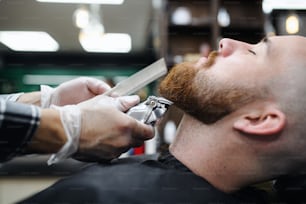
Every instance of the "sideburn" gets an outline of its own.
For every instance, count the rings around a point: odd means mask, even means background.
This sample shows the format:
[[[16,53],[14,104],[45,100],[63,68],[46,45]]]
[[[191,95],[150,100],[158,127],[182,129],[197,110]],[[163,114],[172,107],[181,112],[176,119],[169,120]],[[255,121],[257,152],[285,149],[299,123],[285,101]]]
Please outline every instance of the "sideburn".
[[[244,105],[252,101],[256,100],[260,98],[260,91],[256,88],[238,87],[233,84],[224,84],[216,83],[214,79],[210,78],[205,75],[201,75],[200,81],[198,81],[193,84],[197,84],[196,90],[199,90],[196,97],[197,99],[194,104],[194,111],[189,114],[192,115],[199,120],[207,124],[213,123],[221,119],[225,116],[231,113],[239,108]]]

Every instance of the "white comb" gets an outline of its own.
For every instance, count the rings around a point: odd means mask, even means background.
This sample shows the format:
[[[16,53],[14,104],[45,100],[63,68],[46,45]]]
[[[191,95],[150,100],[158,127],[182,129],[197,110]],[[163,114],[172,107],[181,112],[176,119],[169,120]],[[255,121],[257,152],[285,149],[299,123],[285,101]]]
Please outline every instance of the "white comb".
[[[103,94],[104,95],[110,95],[113,93],[115,93],[120,96],[129,95],[136,92],[137,91],[155,80],[165,75],[168,71],[164,58],[162,58],[157,61],[137,72],[126,79],[122,81],[117,84],[111,89]]]

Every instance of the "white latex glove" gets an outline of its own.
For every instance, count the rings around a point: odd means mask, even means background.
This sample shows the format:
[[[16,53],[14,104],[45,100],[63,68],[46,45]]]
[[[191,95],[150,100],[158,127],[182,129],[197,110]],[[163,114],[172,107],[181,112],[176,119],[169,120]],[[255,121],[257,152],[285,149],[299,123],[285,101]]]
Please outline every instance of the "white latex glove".
[[[89,99],[97,95],[101,94],[110,89],[110,86],[104,82],[95,78],[85,77],[81,77],[65,82],[61,84],[57,87],[53,88],[46,85],[41,85],[41,108],[48,108],[52,105],[62,106],[66,105],[77,104],[81,102]]]
[[[75,105],[70,105],[59,107],[60,106],[51,105],[51,108],[58,110],[60,112],[60,116],[61,120],[67,139],[67,141],[64,145],[56,154],[52,154],[48,161],[47,160],[48,165],[50,165],[61,161],[69,157],[76,152],[78,147],[81,128],[81,112],[79,107]]]
[[[114,98],[100,95],[92,99],[79,104],[60,107],[56,106],[50,106],[60,111],[61,118],[67,137],[67,142],[58,153],[52,155],[48,162],[49,165],[57,162],[74,155],[74,158],[85,161],[90,161],[109,160],[118,157],[122,153],[126,151],[131,147],[141,145],[145,140],[150,139],[154,136],[154,131],[152,127],[141,123],[124,113],[122,113],[139,103],[139,96],[126,96]]]

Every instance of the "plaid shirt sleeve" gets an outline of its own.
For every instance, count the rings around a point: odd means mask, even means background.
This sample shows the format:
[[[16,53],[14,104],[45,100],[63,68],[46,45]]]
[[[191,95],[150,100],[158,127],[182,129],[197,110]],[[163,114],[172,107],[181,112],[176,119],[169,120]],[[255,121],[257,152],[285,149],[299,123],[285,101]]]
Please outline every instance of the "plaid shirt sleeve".
[[[33,135],[39,124],[40,118],[40,110],[37,106],[24,104],[13,102],[0,98],[0,162],[6,161],[21,153],[28,141],[30,141]]]

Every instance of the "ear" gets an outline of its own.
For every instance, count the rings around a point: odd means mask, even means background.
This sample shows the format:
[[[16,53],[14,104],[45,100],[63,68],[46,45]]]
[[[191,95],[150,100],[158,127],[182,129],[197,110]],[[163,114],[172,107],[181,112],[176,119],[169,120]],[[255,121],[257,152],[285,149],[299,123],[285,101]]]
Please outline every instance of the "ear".
[[[267,107],[265,110],[256,112],[252,112],[247,115],[242,116],[244,117],[238,119],[233,125],[234,129],[238,130],[247,134],[260,135],[264,136],[273,135],[281,131],[282,131],[285,126],[286,120],[286,118],[283,112],[274,107]]]

